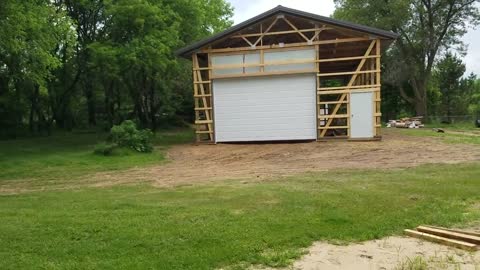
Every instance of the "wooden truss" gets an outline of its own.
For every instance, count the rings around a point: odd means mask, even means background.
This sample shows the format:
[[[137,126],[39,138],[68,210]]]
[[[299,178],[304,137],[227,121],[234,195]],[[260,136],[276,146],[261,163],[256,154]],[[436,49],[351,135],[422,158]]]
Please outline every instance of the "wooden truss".
[[[316,74],[317,80],[317,139],[321,140],[329,138],[350,138],[350,93],[370,91],[374,93],[372,128],[375,136],[380,136],[380,85],[380,69],[381,39],[368,36],[345,34],[343,30],[336,27],[325,25],[301,29],[283,15],[279,15],[270,23],[264,31],[261,23],[259,33],[239,33],[228,38],[243,41],[246,46],[222,48],[214,48],[210,45],[198,51],[192,55],[196,134],[198,142],[214,142],[214,128],[212,80],[222,78],[244,77],[308,73]],[[295,50],[301,49],[315,49],[316,55],[315,59],[294,59],[287,61],[278,61],[264,62],[264,53],[268,51]],[[212,66],[211,58],[216,55],[246,54],[247,53],[260,53],[260,63],[249,63]],[[314,69],[302,70],[266,71],[265,67],[272,65],[306,64],[307,63],[314,63]],[[337,46],[343,44],[362,45],[365,50],[357,55],[347,56],[337,56]],[[278,43],[266,44],[264,38],[270,36],[290,35],[297,34],[304,42]],[[245,68],[259,67],[258,72],[214,75],[213,70],[240,68]],[[326,66],[344,63],[359,62],[349,70],[342,69],[325,71]],[[321,34],[335,31],[344,34],[340,37],[324,39]],[[291,28],[271,31],[279,21],[283,21]],[[333,51],[327,55],[322,52],[323,46],[335,46]]]

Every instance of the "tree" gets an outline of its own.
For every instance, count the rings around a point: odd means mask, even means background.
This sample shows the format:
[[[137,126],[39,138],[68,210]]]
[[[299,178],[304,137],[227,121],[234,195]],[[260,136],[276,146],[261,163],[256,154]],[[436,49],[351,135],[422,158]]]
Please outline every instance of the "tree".
[[[232,8],[225,0],[27,0],[23,1],[5,0],[0,3],[0,136],[10,129],[17,133],[27,123],[33,133],[54,126],[68,130],[78,127],[100,124],[106,129],[127,119],[137,120],[141,125],[154,129],[169,122],[177,121],[177,115],[193,115],[191,63],[173,55],[176,49],[211,34],[222,30],[231,25]]]
[[[466,90],[462,82],[462,77],[466,70],[465,65],[458,57],[449,52],[448,52],[436,65],[433,77],[438,82],[438,86],[441,94],[441,106],[443,115],[447,116],[447,121],[451,123],[451,116],[455,114],[461,114],[461,108],[467,106],[462,106],[461,102],[465,101],[464,96]]]
[[[63,12],[56,10],[49,0],[41,1],[27,0],[23,1],[5,0],[0,3],[0,105],[2,113],[1,121],[4,128],[17,128],[22,125],[23,118],[28,114],[28,122],[31,133],[39,131],[40,125],[48,130],[53,120],[49,103],[49,92],[47,86],[52,77],[55,70],[61,66],[60,52],[74,43],[75,35],[71,30],[73,21]]]
[[[472,73],[466,79],[465,78],[463,83],[465,88],[469,91],[468,107],[467,109],[469,114],[473,115],[476,119],[480,119],[480,80],[476,75]]]
[[[106,38],[90,45],[89,48],[94,56],[92,60],[92,67],[99,68],[102,79],[104,85],[108,119],[115,113],[109,97],[113,90],[108,87],[115,85],[125,88],[133,105],[133,112],[143,126],[156,130],[159,119],[165,116],[174,115],[182,106],[182,102],[191,96],[191,74],[186,79],[178,80],[186,75],[184,65],[191,65],[182,61],[178,61],[173,53],[175,49],[211,33],[222,30],[230,25],[231,7],[222,0],[171,1],[149,0],[125,1],[106,2],[105,9],[106,19],[104,29]]]
[[[77,37],[77,45],[75,48],[75,55],[69,65],[64,65],[64,70],[73,67],[69,72],[63,74],[59,79],[68,82],[59,90],[63,92],[60,97],[64,99],[59,102],[63,113],[65,113],[65,109],[69,107],[70,99],[79,85],[82,90],[87,102],[88,124],[92,126],[96,125],[96,95],[94,87],[95,82],[92,79],[93,75],[88,66],[89,61],[91,61],[91,52],[88,48],[89,45],[101,38],[103,28],[105,24],[106,17],[104,0],[54,0],[56,6],[61,10],[65,10],[70,18],[75,22]]]
[[[392,52],[397,55],[395,62],[386,64],[402,66],[391,69],[402,72],[395,76],[390,76],[397,79],[394,82],[398,87],[403,98],[414,106],[417,115],[427,116],[427,105],[428,101],[427,88],[435,62],[439,53],[455,46],[461,47],[462,43],[459,39],[467,32],[467,26],[474,26],[478,24],[480,19],[479,9],[476,5],[479,0],[335,0],[336,8],[334,17],[353,21],[393,31],[400,34],[400,38],[396,41],[396,45]],[[410,93],[402,86],[405,79],[411,86],[412,91]]]

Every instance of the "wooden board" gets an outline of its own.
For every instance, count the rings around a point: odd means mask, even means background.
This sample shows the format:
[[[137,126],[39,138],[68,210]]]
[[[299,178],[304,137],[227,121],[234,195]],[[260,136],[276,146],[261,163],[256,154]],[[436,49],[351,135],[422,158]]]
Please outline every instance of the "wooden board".
[[[284,44],[282,47],[278,44],[266,45],[260,46],[256,46],[260,41],[260,37],[257,41],[257,43],[253,43],[255,47],[248,46],[250,47],[223,48],[215,49],[203,49],[199,52],[206,53],[231,52],[242,51],[249,51],[263,49],[294,47],[318,45],[334,44],[341,43],[358,42],[367,41],[371,41],[371,39],[366,37],[355,37],[353,38],[338,38],[330,40],[323,40],[311,42],[306,42],[294,43]]]
[[[453,231],[440,228],[435,228],[427,226],[417,226],[417,231],[433,234],[440,236],[463,241],[469,242],[475,244],[480,245],[480,236],[470,235],[460,231]]]
[[[421,232],[413,230],[406,229],[405,231],[404,229],[405,234],[409,235],[409,236],[426,240],[446,245],[462,249],[471,251],[475,251],[478,250],[478,245],[458,240],[451,239],[431,234]]]
[[[474,232],[461,230],[457,229],[453,229],[441,227],[428,225],[425,225],[425,227],[427,227],[439,229],[455,232],[457,232],[469,235],[476,236],[480,237],[480,233],[478,232]]]

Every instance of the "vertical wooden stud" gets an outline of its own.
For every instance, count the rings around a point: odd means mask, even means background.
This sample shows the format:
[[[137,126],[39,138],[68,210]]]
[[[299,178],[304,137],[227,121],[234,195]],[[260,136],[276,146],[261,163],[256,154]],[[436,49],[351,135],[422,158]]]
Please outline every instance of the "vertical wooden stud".
[[[198,95],[199,95],[197,80],[197,78],[196,73],[197,75],[196,68],[194,60],[194,56],[192,54],[192,69],[193,81],[194,99],[195,121],[201,120],[200,119],[200,111],[199,100],[197,96]],[[196,137],[196,141],[199,142],[201,141],[201,135],[196,131],[200,131],[198,129],[198,125],[194,125],[195,127]]]
[[[320,131],[319,126],[320,128],[320,122],[319,117],[321,109],[320,98],[320,94],[319,94],[317,89],[321,87],[320,84],[320,77],[317,75],[320,74],[320,61],[319,63],[320,58],[319,45],[315,45],[315,63],[316,67],[315,68],[317,73],[316,76],[316,86],[315,90],[316,102],[316,116],[315,114],[316,120],[316,128],[317,140],[319,139],[320,135]]]
[[[208,81],[210,81],[209,85],[208,83],[210,98],[210,110],[207,111],[210,113],[210,118],[212,121],[212,127],[211,131],[212,133],[210,134],[212,142],[215,142],[215,134],[214,129],[215,131],[214,111],[214,102],[213,85],[212,74],[213,72],[211,66],[212,68],[212,62],[211,55],[210,53],[207,55],[208,59],[207,64],[209,69],[208,70]]]
[[[377,39],[376,43],[376,56],[377,54],[376,63],[376,71],[377,69],[375,82],[378,86],[380,90],[381,90],[381,43],[380,39]],[[376,94],[375,100],[376,108],[376,113],[381,113],[381,92],[382,91],[377,91]],[[381,124],[381,116],[376,116],[375,126]],[[376,136],[381,136],[381,129],[380,127],[376,128]]]
[[[260,51],[260,64],[261,64],[260,68],[260,72],[264,72],[264,66],[265,68],[264,63],[265,63],[264,60],[264,51],[262,48]]]

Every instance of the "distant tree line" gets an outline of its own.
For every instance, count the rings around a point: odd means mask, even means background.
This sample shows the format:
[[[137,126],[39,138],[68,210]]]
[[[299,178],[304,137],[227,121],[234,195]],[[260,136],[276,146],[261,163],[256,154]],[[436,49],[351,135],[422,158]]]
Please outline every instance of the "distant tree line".
[[[231,26],[232,7],[224,0],[4,0],[0,3],[0,137],[14,137],[25,133],[36,134],[49,134],[54,128],[67,130],[90,127],[107,129],[127,119],[133,119],[143,128],[156,128],[192,121],[193,99],[191,91],[191,61],[175,58],[174,51],[178,48]],[[467,32],[467,27],[479,25],[480,17],[477,0],[335,0],[336,6],[334,17],[393,31],[400,34],[400,38],[385,52],[383,60],[382,111],[385,119],[415,114],[426,116],[444,115],[448,118],[465,114],[476,115],[480,113],[480,81],[474,74],[466,75],[462,59],[465,49],[460,39]]]
[[[69,130],[94,126],[106,129],[126,119],[135,119],[141,126],[153,129],[186,121],[193,115],[190,62],[175,57],[174,51],[180,47],[231,26],[232,7],[224,0],[10,0],[1,0],[0,5],[0,137],[14,137],[22,133],[47,134],[54,128]]]

